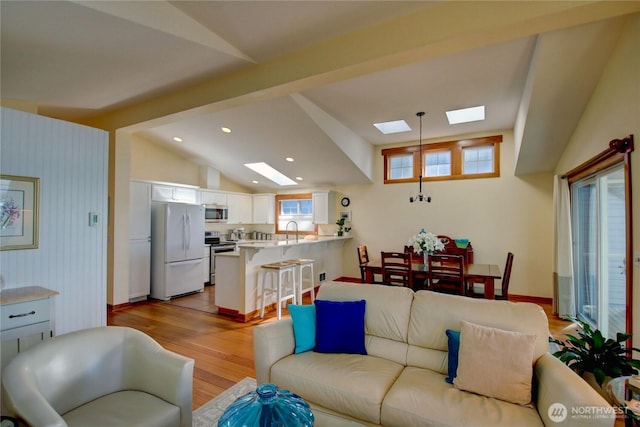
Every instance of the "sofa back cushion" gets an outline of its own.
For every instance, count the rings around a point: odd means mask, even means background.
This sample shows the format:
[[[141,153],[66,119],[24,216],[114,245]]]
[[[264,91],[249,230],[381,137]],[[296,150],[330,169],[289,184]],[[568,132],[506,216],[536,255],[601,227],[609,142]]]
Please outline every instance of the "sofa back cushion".
[[[548,320],[542,308],[537,304],[478,299],[419,290],[415,295],[411,310],[411,318],[409,323],[407,365],[428,368],[447,375],[447,364],[448,342],[446,334],[447,329],[459,331],[461,320],[484,326],[536,335],[533,362],[548,351]]]
[[[367,353],[370,355],[384,358],[406,365],[407,343],[409,320],[414,293],[411,289],[392,286],[335,282],[327,282],[321,285],[317,298],[322,300],[337,301],[349,301],[366,300],[365,323],[365,341]]]

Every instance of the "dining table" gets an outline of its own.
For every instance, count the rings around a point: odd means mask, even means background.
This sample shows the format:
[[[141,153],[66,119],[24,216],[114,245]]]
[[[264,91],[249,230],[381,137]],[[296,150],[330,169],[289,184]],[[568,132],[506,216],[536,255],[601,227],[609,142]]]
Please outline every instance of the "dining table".
[[[495,299],[495,279],[501,279],[501,273],[499,265],[489,264],[482,264],[470,263],[464,265],[464,279],[466,283],[472,283],[484,285],[484,299]],[[380,260],[372,260],[363,266],[365,274],[365,283],[374,283],[374,274],[382,274],[382,266]],[[427,280],[429,276],[428,268],[426,264],[418,262],[412,262],[412,274],[414,283]]]

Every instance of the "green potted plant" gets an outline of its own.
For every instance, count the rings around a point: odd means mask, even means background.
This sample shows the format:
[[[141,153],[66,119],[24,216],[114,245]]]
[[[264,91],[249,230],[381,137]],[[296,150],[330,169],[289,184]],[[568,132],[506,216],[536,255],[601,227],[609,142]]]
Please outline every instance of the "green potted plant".
[[[345,218],[341,218],[337,220],[336,223],[338,226],[337,236],[343,236],[343,231],[345,222]]]
[[[348,237],[350,233],[350,232],[352,229],[352,227],[346,226],[344,228],[344,236]]]
[[[599,329],[592,329],[589,324],[576,318],[569,318],[582,328],[576,332],[578,336],[568,334],[565,342],[550,337],[549,341],[560,346],[560,349],[552,354],[563,362],[587,381],[602,395],[608,399],[604,391],[603,385],[609,379],[617,377],[635,374],[640,370],[640,361],[631,357],[634,350],[640,352],[640,349],[632,347],[628,348],[623,345],[632,335],[618,332],[615,339],[606,339]]]

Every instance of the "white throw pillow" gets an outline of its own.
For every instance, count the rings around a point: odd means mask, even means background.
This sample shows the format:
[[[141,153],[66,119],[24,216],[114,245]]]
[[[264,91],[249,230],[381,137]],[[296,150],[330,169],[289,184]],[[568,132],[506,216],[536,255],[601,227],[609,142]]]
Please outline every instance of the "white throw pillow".
[[[535,335],[509,331],[477,325],[461,320],[461,327],[458,370],[453,384],[456,388],[522,405],[531,404],[531,384],[533,372],[533,357],[535,342]]]

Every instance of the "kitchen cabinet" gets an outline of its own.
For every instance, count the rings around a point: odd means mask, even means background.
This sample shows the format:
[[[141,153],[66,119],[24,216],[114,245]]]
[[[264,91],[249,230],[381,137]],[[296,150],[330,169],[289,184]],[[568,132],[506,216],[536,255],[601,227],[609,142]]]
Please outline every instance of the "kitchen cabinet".
[[[251,194],[233,193],[228,193],[227,196],[228,218],[227,224],[252,224],[252,198]]]
[[[152,184],[152,200],[160,202],[175,202],[195,204],[197,203],[197,189],[194,187],[190,187],[174,186],[162,184]]]
[[[312,199],[313,209],[312,222],[315,224],[331,224],[335,222],[335,192],[329,191],[323,191],[321,192],[316,192],[312,193]]]
[[[130,186],[129,217],[130,230],[129,235],[129,300],[139,300],[146,299],[150,292],[151,250],[151,184],[146,182],[131,181]]]
[[[53,321],[54,317],[53,298],[58,292],[37,286],[31,286],[20,288],[6,289],[0,292],[0,335],[2,343],[0,347],[1,355],[1,369],[17,354],[53,336]]]
[[[252,224],[275,224],[275,194],[254,194],[252,197],[253,206],[252,207]]]
[[[207,205],[214,205],[227,206],[228,203],[227,198],[227,193],[214,191],[202,190],[200,192],[200,204]]]

